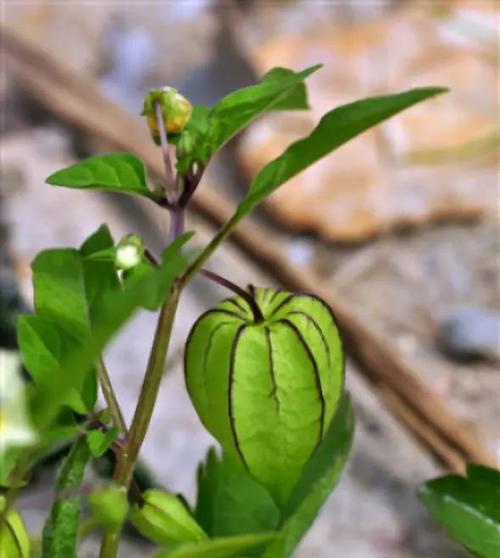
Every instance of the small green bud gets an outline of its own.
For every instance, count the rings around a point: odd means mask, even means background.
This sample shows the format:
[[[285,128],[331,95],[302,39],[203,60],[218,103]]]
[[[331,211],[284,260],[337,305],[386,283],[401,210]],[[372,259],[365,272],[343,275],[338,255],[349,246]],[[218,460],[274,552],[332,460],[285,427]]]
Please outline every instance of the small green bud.
[[[145,97],[142,115],[147,117],[147,122],[154,140],[158,143],[159,137],[159,131],[157,122],[155,104],[159,103],[161,107],[165,128],[168,133],[179,134],[187,123],[191,116],[193,108],[190,102],[175,89],[171,87],[163,87],[163,88],[151,90]]]
[[[176,543],[201,541],[209,538],[196,522],[184,505],[176,496],[157,489],[148,489],[143,494],[144,501],[142,506],[136,505],[132,506],[130,517],[131,522],[143,536],[160,545],[168,545]]]
[[[126,488],[112,485],[100,490],[92,493],[88,499],[93,518],[106,529],[112,529],[121,526],[126,518],[129,509]]]
[[[191,133],[186,130],[181,135],[176,147],[176,152],[177,158],[183,157],[191,153],[194,148],[195,143]]]
[[[134,234],[130,234],[121,239],[116,248],[116,267],[122,270],[128,270],[138,265],[143,259],[145,250],[144,245],[140,237]]]
[[[228,299],[202,315],[192,328],[186,344],[185,371],[187,388],[194,406],[204,425],[219,442],[226,453],[238,461],[266,488],[280,505],[285,504],[312,454],[321,442],[335,413],[343,388],[343,352],[339,334],[332,312],[324,302],[315,296],[261,288],[255,288],[252,293],[258,312],[242,296]]]
[[[0,526],[0,558],[29,558],[30,554],[30,541],[21,516],[14,510],[10,509],[7,513],[4,521]],[[0,512],[5,508],[5,498],[0,497]]]

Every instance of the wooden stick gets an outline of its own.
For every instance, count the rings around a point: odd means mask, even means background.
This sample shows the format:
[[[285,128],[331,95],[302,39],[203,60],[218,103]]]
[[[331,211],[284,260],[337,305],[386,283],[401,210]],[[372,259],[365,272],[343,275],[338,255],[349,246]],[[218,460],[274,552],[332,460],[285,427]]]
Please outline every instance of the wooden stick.
[[[414,371],[406,364],[392,348],[382,343],[371,330],[358,320],[335,292],[332,286],[323,282],[313,273],[294,266],[283,253],[282,245],[248,219],[238,226],[230,238],[247,256],[290,290],[314,292],[331,306],[337,318],[349,355],[359,364],[362,371],[375,385],[383,386],[383,399],[396,417],[400,420],[439,457],[444,465],[455,470],[461,469],[470,461],[492,465],[492,458],[462,423],[450,414],[444,403],[429,390]],[[151,141],[144,125],[116,105],[102,96],[93,80],[80,75],[52,55],[42,51],[40,46],[2,26],[3,39],[1,47],[6,66],[28,93],[56,115],[81,130],[108,143],[112,148],[134,152],[142,159],[154,175],[161,176],[162,170],[161,156]],[[204,183],[197,191],[190,208],[219,227],[234,211],[234,205]]]

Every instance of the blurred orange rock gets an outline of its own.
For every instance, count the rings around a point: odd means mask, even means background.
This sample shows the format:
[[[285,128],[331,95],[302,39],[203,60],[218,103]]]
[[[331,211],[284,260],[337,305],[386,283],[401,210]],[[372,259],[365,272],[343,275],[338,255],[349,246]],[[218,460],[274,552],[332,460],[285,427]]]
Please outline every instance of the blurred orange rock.
[[[494,117],[498,112],[496,95],[498,78],[493,56],[482,43],[459,42],[443,26],[451,24],[449,18],[435,18],[428,14],[413,10],[350,26],[335,27],[325,24],[314,33],[286,35],[271,32],[266,41],[262,36],[256,47],[243,42],[243,48],[257,73],[261,74],[276,65],[301,69],[320,60],[325,66],[308,80],[311,109],[308,113],[275,114],[256,123],[243,138],[239,147],[239,160],[249,178],[294,140],[308,133],[321,115],[335,106],[362,97],[420,86],[441,85],[449,87],[450,93],[414,107],[347,145],[290,181],[269,199],[267,208],[286,225],[295,229],[315,231],[324,238],[342,241],[360,241],[396,227],[421,224],[437,219],[478,217],[485,215],[498,217],[498,123]]]

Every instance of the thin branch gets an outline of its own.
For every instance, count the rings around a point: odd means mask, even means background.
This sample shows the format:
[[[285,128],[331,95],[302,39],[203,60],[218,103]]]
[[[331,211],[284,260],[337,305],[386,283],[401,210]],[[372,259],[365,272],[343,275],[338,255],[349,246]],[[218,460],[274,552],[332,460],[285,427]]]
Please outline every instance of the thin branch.
[[[114,424],[123,434],[127,435],[127,427],[112,385],[111,379],[104,362],[101,357],[96,363],[98,377],[102,392]]]
[[[254,316],[255,322],[259,323],[264,321],[264,317],[253,295],[231,281],[214,272],[202,268],[199,273],[214,282],[230,290],[243,298],[249,306]]]
[[[167,135],[163,118],[161,103],[157,102],[156,101],[155,106],[156,119],[159,133],[160,142],[160,146],[164,163],[165,173],[165,194],[168,202],[171,204],[175,203],[176,199],[174,172],[172,162],[170,156],[170,152]]]

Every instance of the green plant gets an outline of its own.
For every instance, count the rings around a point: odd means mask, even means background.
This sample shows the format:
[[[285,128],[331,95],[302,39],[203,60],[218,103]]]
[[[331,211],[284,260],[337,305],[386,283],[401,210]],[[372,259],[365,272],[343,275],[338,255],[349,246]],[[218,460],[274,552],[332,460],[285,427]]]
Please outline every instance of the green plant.
[[[77,249],[50,249],[39,254],[33,262],[34,314],[19,318],[18,340],[23,362],[32,379],[25,387],[20,383],[18,364],[10,357],[2,363],[2,402],[0,480],[6,494],[0,524],[9,525],[15,500],[36,460],[62,441],[72,440],[72,447],[60,471],[55,501],[42,534],[42,557],[69,558],[77,555],[83,501],[88,500],[92,514],[84,532],[99,524],[103,534],[100,558],[116,557],[126,514],[142,533],[163,547],[156,557],[205,557],[256,556],[282,558],[291,555],[338,481],[351,447],[354,421],[350,401],[343,387],[343,352],[335,320],[324,303],[314,297],[259,288],[246,290],[203,268],[214,251],[253,208],[286,181],[364,131],[403,110],[445,91],[435,87],[366,99],[333,109],[324,116],[310,135],[290,145],[287,150],[258,173],[233,215],[200,254],[185,251],[192,234],[184,232],[184,212],[211,158],[225,143],[259,116],[269,111],[307,109],[305,79],[320,67],[315,66],[298,73],[275,67],[256,85],[231,93],[212,107],[194,106],[170,88],[149,92],[143,111],[165,162],[164,185],[150,185],[143,162],[129,153],[94,156],[57,172],[46,179],[50,185],[84,189],[101,189],[145,197],[170,212],[169,239],[161,258],[157,260],[137,237],[126,237],[117,244],[104,224]],[[132,476],[150,422],[164,368],[179,297],[190,280],[199,273],[233,290],[236,296],[203,315],[194,327],[186,351],[186,375],[189,392],[202,421],[223,445],[222,457],[211,451],[199,470],[198,497],[194,511],[176,497],[155,489],[141,493]],[[160,312],[153,344],[132,423],[126,426],[102,356],[106,345],[139,307]],[[116,459],[112,483],[88,496],[81,483],[87,465],[111,449]],[[105,398],[106,410],[95,409],[98,385]]]
[[[484,466],[470,464],[467,468],[467,476],[449,475],[424,483],[419,490],[419,497],[425,505],[433,518],[441,524],[450,536],[462,544],[477,558],[497,558],[500,554],[500,471]]]

